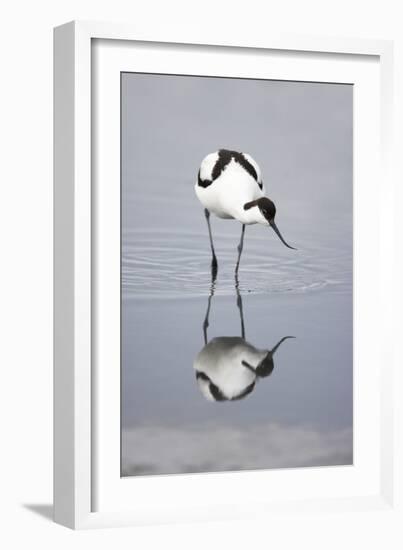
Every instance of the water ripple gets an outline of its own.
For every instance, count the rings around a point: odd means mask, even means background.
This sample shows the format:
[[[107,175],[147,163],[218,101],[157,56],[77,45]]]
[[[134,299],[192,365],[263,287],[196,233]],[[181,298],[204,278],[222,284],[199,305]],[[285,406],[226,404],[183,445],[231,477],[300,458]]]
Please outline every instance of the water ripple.
[[[210,265],[211,257],[207,236],[203,233],[183,233],[171,231],[130,231],[124,235],[122,254],[122,290],[125,298],[153,297],[178,298],[189,296],[204,296],[210,279]],[[300,293],[317,291],[324,288],[333,292],[344,292],[351,289],[352,271],[351,273],[352,259],[351,249],[346,245],[345,249],[307,242],[298,242],[299,250],[290,254],[289,250],[280,248],[273,240],[268,244],[267,239],[253,236],[245,245],[239,273],[239,286],[242,293]],[[215,243],[219,264],[216,294],[232,295],[234,290],[234,267],[236,262],[237,244],[232,237],[220,236]]]

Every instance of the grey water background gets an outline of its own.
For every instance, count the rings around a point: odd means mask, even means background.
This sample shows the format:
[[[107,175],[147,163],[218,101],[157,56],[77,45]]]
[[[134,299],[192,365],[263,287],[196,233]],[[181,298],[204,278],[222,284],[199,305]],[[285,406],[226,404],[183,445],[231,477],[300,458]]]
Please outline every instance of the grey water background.
[[[353,456],[352,269],[352,85],[122,73],[122,82],[122,416],[122,475],[137,475],[352,464]],[[241,401],[217,403],[205,400],[196,383],[193,361],[204,345],[202,327],[210,291],[210,251],[205,217],[193,189],[202,157],[222,147],[250,153],[261,166],[267,194],[277,205],[276,223],[286,239],[297,251],[286,249],[271,230],[260,225],[247,226],[239,276],[247,341],[258,348],[272,348],[283,336],[296,336],[282,344],[274,356],[275,366],[271,376],[258,382],[253,392]],[[238,222],[211,218],[219,268],[211,304],[208,337],[240,335],[240,319],[233,275],[241,227]]]

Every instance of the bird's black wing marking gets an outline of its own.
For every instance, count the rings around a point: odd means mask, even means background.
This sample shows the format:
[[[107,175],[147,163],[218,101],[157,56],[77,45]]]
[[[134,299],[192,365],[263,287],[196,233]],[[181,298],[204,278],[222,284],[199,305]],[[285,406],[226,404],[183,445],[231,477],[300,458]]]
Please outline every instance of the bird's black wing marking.
[[[256,182],[260,188],[261,189],[263,189],[263,182],[259,181],[259,179],[256,171],[254,166],[248,160],[243,153],[235,153],[234,159],[245,169],[252,178],[256,180]]]
[[[262,189],[263,183],[258,181],[258,176],[256,171],[252,164],[250,163],[242,153],[235,151],[224,149],[218,150],[218,158],[213,168],[212,173],[212,180],[208,179],[202,180],[200,176],[200,170],[198,176],[198,185],[205,188],[209,186],[215,180],[219,177],[233,158],[237,162],[247,171],[249,175],[255,179],[260,189]]]
[[[254,167],[246,158],[243,153],[237,153],[237,155],[235,159],[256,181],[260,189],[264,188],[263,187],[263,183],[258,181],[258,175]]]
[[[236,152],[224,149],[220,149],[218,153],[218,158],[213,168],[212,175],[212,179],[213,181],[219,177],[228,164],[229,164],[235,153]]]
[[[243,153],[236,153],[235,160],[253,177],[256,181],[258,180],[258,176],[256,171],[252,164],[247,160]]]
[[[205,180],[201,179],[200,175],[200,171],[199,169],[198,176],[198,186],[205,188],[212,184],[212,180],[206,179]]]
[[[249,175],[255,179],[261,189],[263,184],[258,181],[258,175],[254,167],[246,158],[243,153],[238,152],[224,149],[219,150],[219,157],[213,169],[212,176],[213,181],[219,177],[222,172],[232,159],[233,159],[237,162],[247,171]]]

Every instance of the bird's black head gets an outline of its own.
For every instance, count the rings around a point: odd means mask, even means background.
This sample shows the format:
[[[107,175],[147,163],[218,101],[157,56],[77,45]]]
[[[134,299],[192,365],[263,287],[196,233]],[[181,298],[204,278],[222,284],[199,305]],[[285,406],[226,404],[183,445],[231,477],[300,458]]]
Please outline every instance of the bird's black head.
[[[273,202],[267,197],[261,197],[261,198],[248,202],[244,204],[244,210],[248,210],[254,207],[257,207],[262,215],[265,221],[259,221],[256,223],[263,223],[267,222],[277,235],[283,243],[287,247],[295,250],[295,248],[287,244],[283,237],[278,229],[274,220],[276,213],[276,208]]]
[[[276,208],[274,203],[267,197],[262,197],[257,200],[257,205],[261,213],[266,220],[270,223],[274,222],[274,220],[276,213]]]
[[[257,207],[262,215],[268,223],[273,222],[276,214],[276,208],[274,203],[267,197],[261,197],[261,198],[248,202],[244,204],[244,210],[248,210],[254,207]]]

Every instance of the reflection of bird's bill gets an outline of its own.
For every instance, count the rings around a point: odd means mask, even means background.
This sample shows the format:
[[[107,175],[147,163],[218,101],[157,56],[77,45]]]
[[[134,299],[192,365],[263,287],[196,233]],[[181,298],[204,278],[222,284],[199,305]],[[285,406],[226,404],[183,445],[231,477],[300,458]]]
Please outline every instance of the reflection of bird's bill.
[[[259,375],[258,368],[260,364],[272,357],[280,346],[286,339],[291,339],[296,337],[294,336],[287,336],[282,338],[281,338],[279,342],[270,350],[260,363],[255,367],[250,364],[246,361],[244,360],[242,361],[242,365],[253,372]]]
[[[285,241],[275,223],[274,220],[269,222],[270,225],[275,232],[286,247],[291,248],[289,249],[297,250],[297,249],[291,246]]]
[[[279,342],[273,347],[270,353],[273,355],[275,355],[274,354],[280,346],[285,340],[290,339],[297,338],[294,336],[286,336],[282,338],[281,338]]]
[[[264,378],[271,375],[274,368],[274,362],[273,357],[275,353],[281,344],[287,339],[296,337],[292,336],[286,336],[281,339],[267,354],[261,362],[257,366],[255,371],[258,378]]]

